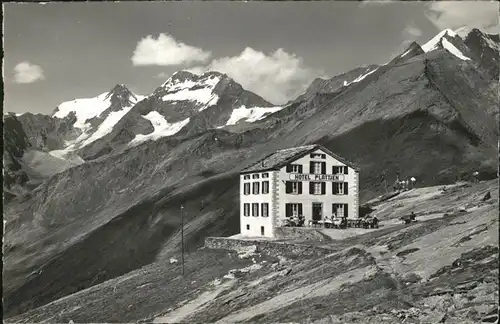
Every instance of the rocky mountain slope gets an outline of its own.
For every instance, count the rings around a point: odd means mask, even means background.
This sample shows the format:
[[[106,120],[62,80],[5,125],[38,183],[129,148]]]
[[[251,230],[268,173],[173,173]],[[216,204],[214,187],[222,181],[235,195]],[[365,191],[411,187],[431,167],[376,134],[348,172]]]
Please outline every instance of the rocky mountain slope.
[[[185,205],[185,229],[188,250],[192,251],[201,245],[205,236],[232,235],[238,231],[238,171],[280,148],[319,142],[331,150],[361,166],[361,200],[366,201],[385,191],[380,178],[385,171],[393,181],[397,171],[401,177],[416,176],[419,186],[437,185],[469,178],[477,170],[483,180],[497,177],[497,82],[476,58],[463,47],[465,42],[444,32],[433,46],[414,44],[387,64],[367,69],[351,81],[337,78],[331,92],[314,90],[285,107],[273,108],[261,98],[246,91],[222,74],[210,73],[199,76],[179,72],[150,96],[134,105],[113,127],[110,132],[76,151],[86,162],[53,175],[30,192],[16,197],[5,208],[6,229],[4,266],[5,290],[5,309],[9,317],[15,315],[175,254],[179,247],[180,206]],[[178,122],[185,122],[174,135],[156,137]],[[235,112],[237,116],[250,116],[233,125],[227,125]],[[267,108],[262,115],[260,110],[238,111],[242,108]],[[29,141],[18,135],[20,147]],[[193,102],[193,94],[200,94],[199,101]]]
[[[321,240],[309,240],[306,244],[312,244],[322,251],[319,255],[297,257],[292,248],[277,257],[258,249],[255,245],[235,251],[203,249],[189,252],[186,257],[185,276],[181,276],[179,254],[159,261],[10,319],[6,323],[53,322],[223,323],[234,323],[244,321],[255,323],[285,322],[293,323],[493,323],[498,319],[498,199],[498,182],[494,180],[474,184],[462,182],[454,185],[422,188],[411,190],[384,201],[372,200],[373,214],[381,219],[380,229],[322,229]],[[411,212],[417,212],[417,222],[409,225],[400,224],[398,218]],[[299,246],[305,242],[285,240],[291,246]],[[492,198],[484,200],[488,192]]]

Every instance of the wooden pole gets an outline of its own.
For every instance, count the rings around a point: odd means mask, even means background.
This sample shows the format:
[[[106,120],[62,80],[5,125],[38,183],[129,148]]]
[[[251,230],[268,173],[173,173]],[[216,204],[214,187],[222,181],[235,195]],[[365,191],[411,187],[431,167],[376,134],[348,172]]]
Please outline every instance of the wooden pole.
[[[184,276],[184,236],[184,207],[185,206],[181,205],[181,256],[182,272],[182,276]]]

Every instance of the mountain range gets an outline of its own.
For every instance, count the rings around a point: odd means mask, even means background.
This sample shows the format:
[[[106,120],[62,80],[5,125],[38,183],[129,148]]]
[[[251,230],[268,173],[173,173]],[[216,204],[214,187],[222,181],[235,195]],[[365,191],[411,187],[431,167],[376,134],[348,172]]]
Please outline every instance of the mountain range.
[[[134,94],[121,84],[93,98],[77,99],[60,104],[51,116],[29,113],[4,115],[4,224],[5,228],[4,267],[4,310],[8,316],[16,315],[159,260],[171,257],[179,248],[180,205],[185,208],[184,230],[189,251],[202,246],[205,236],[225,236],[235,234],[239,228],[238,191],[240,170],[276,150],[288,147],[317,143],[354,162],[360,167],[361,201],[366,201],[384,193],[383,175],[391,181],[399,177],[417,177],[419,186],[439,185],[470,178],[478,171],[482,180],[497,178],[498,148],[498,98],[499,38],[476,29],[463,28],[456,31],[444,30],[423,46],[413,42],[400,54],[385,64],[359,67],[330,79],[317,79],[297,98],[279,107],[245,89],[227,75],[214,71],[200,75],[180,70],[147,96]]]

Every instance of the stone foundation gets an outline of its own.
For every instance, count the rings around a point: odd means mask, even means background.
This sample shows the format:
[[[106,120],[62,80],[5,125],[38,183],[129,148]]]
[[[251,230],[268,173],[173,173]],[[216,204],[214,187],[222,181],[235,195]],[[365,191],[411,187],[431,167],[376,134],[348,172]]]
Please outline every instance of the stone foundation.
[[[320,233],[317,229],[309,227],[278,227],[274,229],[276,237],[282,239],[296,239],[316,241],[323,241],[327,238]]]
[[[256,252],[264,253],[270,256],[279,257],[277,256],[298,257],[316,257],[334,253],[334,251],[327,249],[304,244],[296,244],[272,241],[268,240],[247,240],[222,237],[207,237],[205,240],[205,248],[216,249],[235,250],[254,245],[256,246]]]

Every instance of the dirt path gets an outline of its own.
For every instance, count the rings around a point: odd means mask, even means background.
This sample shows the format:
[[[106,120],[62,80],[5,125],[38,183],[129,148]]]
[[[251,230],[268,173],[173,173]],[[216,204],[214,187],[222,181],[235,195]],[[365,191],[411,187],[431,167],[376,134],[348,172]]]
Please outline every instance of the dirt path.
[[[188,316],[203,309],[208,303],[214,299],[223,291],[231,287],[235,284],[236,280],[229,280],[219,286],[213,290],[204,292],[195,299],[180,307],[164,315],[157,317],[153,320],[153,323],[178,323]]]
[[[301,299],[305,299],[330,295],[335,291],[339,289],[342,285],[352,283],[358,282],[376,273],[378,268],[371,266],[369,267],[355,269],[335,277],[326,279],[316,283],[288,292],[282,294],[256,305],[238,311],[216,322],[221,324],[226,323],[234,323],[250,319],[258,315],[268,313],[285,307]]]

